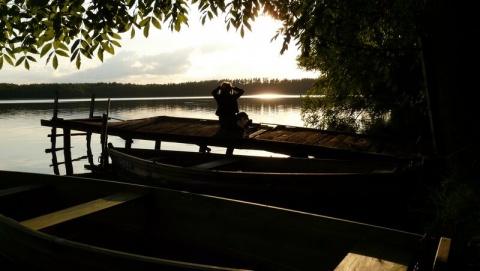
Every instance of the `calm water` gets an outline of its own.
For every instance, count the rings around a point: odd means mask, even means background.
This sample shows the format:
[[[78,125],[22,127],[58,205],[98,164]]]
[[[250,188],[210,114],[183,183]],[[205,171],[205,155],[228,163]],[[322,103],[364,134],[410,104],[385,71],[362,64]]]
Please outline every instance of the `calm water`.
[[[9,170],[53,174],[53,169],[51,165],[51,154],[44,151],[50,147],[50,128],[41,126],[40,119],[52,119],[54,105],[53,100],[17,101],[0,101],[0,124],[2,128],[0,135],[0,170]],[[164,115],[171,116],[216,119],[214,114],[216,107],[215,101],[210,97],[174,98],[142,99],[129,100],[117,99],[111,99],[109,116],[116,120],[124,120]],[[267,123],[303,126],[300,115],[301,103],[298,96],[281,96],[273,98],[245,96],[239,99],[240,110],[247,112],[254,123]],[[60,100],[58,117],[67,119],[88,117],[90,109],[90,99],[82,100]],[[72,159],[86,155],[86,141],[84,136],[73,136],[72,141]],[[162,142],[162,149],[173,149],[197,151],[199,147],[172,143]],[[101,154],[100,138],[99,134],[93,134],[91,145],[95,161]],[[96,100],[94,115],[100,116],[107,111],[107,100]],[[154,148],[154,142],[137,140],[133,142],[133,147]],[[86,160],[74,162],[74,173],[89,172],[84,169]],[[234,154],[267,155],[276,155],[265,152],[240,150],[235,150]],[[125,141],[115,137],[110,137],[108,141],[117,146],[123,146]],[[225,153],[223,148],[212,148],[212,152]],[[57,152],[58,161],[63,161],[63,152]],[[60,165],[60,174],[64,174],[64,168]],[[61,147],[62,143],[60,139],[57,143],[57,147]],[[59,129],[56,133],[63,133]]]

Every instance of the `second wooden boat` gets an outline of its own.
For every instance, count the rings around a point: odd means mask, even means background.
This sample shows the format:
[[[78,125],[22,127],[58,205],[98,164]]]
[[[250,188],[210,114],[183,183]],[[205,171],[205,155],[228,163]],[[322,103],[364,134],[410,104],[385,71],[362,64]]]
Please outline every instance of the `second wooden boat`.
[[[388,162],[295,158],[267,157],[159,150],[124,148],[114,148],[111,144],[107,151],[112,161],[112,172],[120,180],[139,184],[150,185],[213,195],[277,206],[292,209],[337,216],[374,223],[384,224],[388,226],[408,223],[410,200],[422,185],[416,173],[406,164]]]

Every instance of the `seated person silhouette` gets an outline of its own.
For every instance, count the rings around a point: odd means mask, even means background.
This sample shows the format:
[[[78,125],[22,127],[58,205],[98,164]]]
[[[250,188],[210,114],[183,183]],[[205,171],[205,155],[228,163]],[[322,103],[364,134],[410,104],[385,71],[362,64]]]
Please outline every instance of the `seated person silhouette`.
[[[245,112],[239,112],[238,103],[238,99],[244,94],[244,90],[234,86],[229,82],[224,82],[212,91],[212,95],[215,99],[217,103],[217,109],[215,113],[218,116],[219,120],[220,127],[229,130],[240,130],[245,131],[246,127],[252,123],[248,116]]]

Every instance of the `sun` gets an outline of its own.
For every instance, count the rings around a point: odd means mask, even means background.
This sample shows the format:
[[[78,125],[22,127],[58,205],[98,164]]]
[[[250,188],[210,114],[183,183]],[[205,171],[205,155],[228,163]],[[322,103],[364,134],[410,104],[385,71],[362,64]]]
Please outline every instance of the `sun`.
[[[264,99],[272,99],[281,98],[285,96],[286,95],[282,95],[273,93],[261,93],[263,94],[251,95],[251,97],[252,97]]]

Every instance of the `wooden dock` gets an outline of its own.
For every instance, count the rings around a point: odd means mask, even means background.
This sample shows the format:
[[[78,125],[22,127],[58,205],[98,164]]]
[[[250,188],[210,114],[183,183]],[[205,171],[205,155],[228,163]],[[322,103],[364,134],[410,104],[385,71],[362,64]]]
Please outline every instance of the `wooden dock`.
[[[164,141],[199,145],[201,152],[208,146],[214,146],[239,149],[253,149],[274,152],[299,157],[320,157],[350,159],[408,159],[421,156],[423,152],[412,142],[382,138],[359,134],[352,134],[290,126],[254,124],[254,128],[244,138],[242,132],[221,130],[216,120],[185,118],[166,116],[157,116],[148,118],[108,122],[107,127],[108,135],[117,136],[125,140],[127,148],[134,139],[150,140],[159,142]],[[67,120],[58,118],[49,120],[41,120],[41,125],[45,126],[86,132],[101,133],[102,125],[102,118],[76,119]]]
[[[253,128],[244,135],[242,131],[227,131],[220,128],[217,120],[186,118],[167,116],[155,116],[146,118],[121,121],[108,119],[108,113],[101,117],[95,117],[92,110],[89,117],[84,119],[68,119],[58,118],[55,111],[53,118],[48,120],[42,118],[41,122],[42,126],[52,127],[52,133],[48,136],[52,137],[52,148],[46,152],[64,151],[67,172],[72,171],[67,166],[73,160],[69,157],[70,141],[70,135],[86,135],[89,147],[92,132],[109,136],[117,136],[125,140],[125,147],[130,148],[134,139],[155,141],[155,149],[161,149],[161,142],[172,142],[197,145],[200,152],[209,152],[209,146],[223,147],[227,148],[227,154],[232,153],[234,149],[242,149],[259,150],[283,154],[296,157],[316,157],[338,159],[352,159],[396,161],[415,160],[430,156],[428,151],[420,148],[416,143],[403,140],[360,134],[339,132],[292,126],[253,123]],[[63,148],[56,148],[55,137],[63,136]],[[58,134],[56,129],[63,129],[63,133]],[[72,133],[72,131],[78,131],[84,133]],[[56,99],[55,108],[59,106]],[[93,109],[94,98],[92,98],[92,109]],[[56,161],[55,155],[52,160]]]

